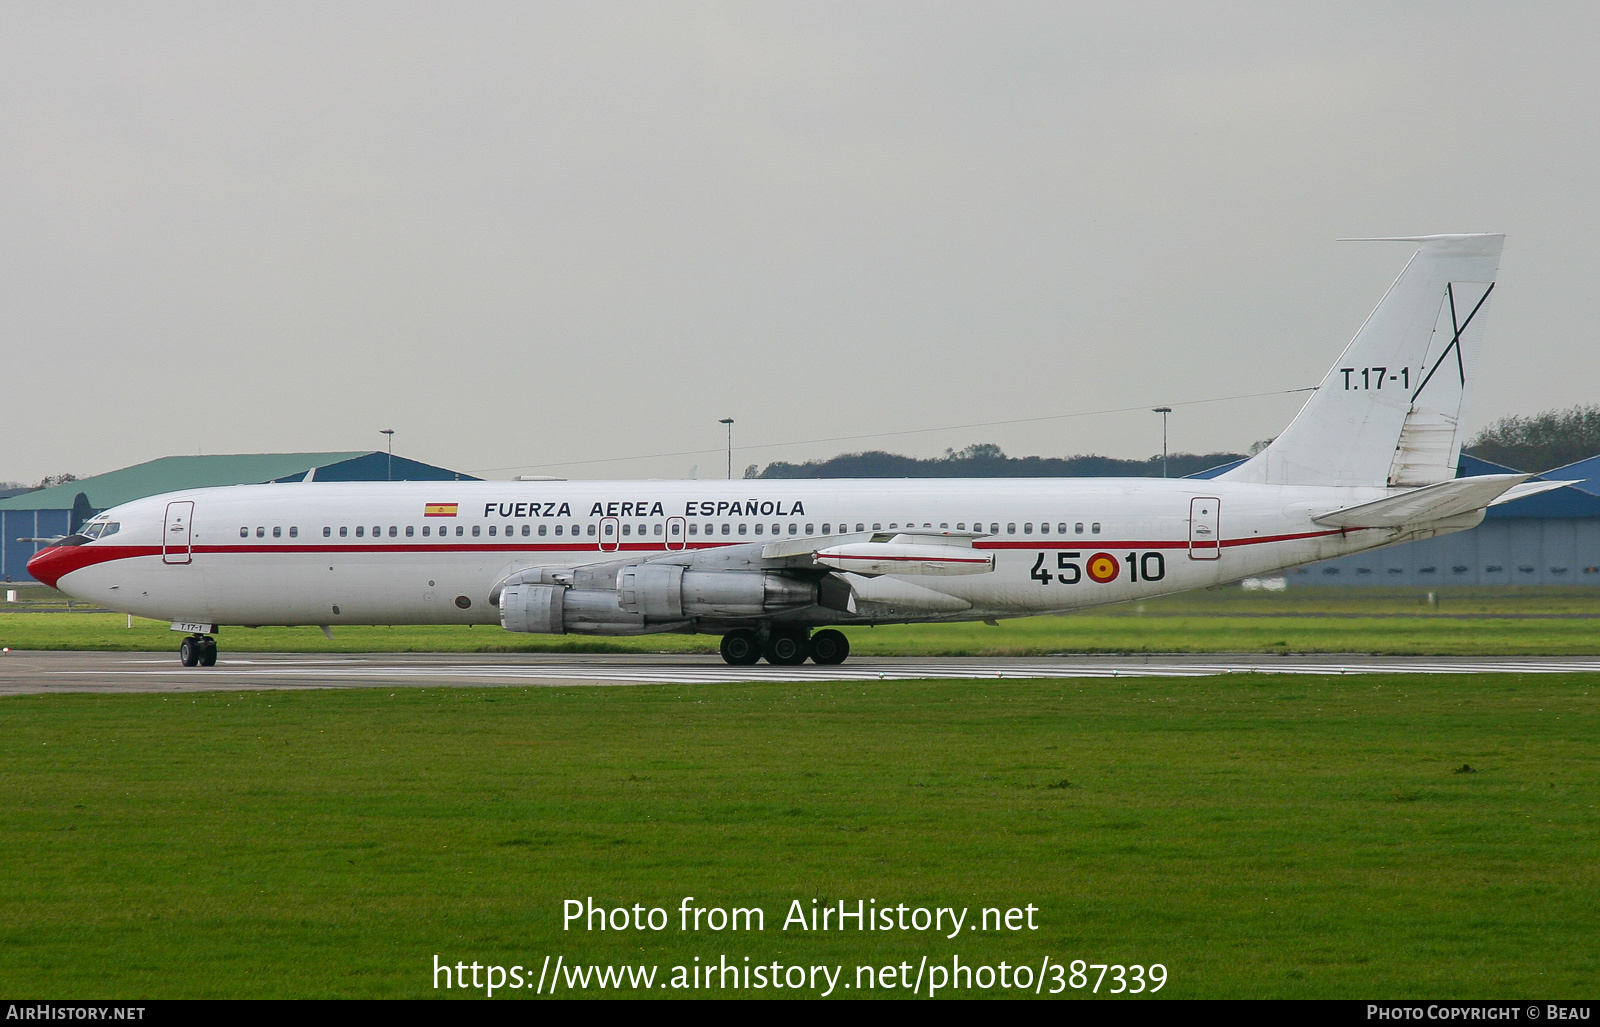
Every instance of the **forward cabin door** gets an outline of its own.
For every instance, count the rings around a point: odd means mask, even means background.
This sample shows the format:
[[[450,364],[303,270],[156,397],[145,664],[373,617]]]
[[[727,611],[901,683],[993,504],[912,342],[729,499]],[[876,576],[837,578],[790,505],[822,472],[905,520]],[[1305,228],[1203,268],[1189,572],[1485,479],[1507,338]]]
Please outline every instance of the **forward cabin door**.
[[[1192,559],[1211,560],[1220,558],[1220,502],[1217,498],[1201,497],[1191,499],[1189,543],[1189,554]]]
[[[194,504],[191,500],[167,503],[163,539],[163,562],[169,564],[189,564],[192,560],[192,521]]]
[[[671,550],[683,550],[686,546],[686,518],[675,516],[668,518],[667,524],[666,549]]]
[[[620,520],[616,517],[604,517],[601,522],[598,548],[602,551],[608,552],[617,551],[620,545]]]

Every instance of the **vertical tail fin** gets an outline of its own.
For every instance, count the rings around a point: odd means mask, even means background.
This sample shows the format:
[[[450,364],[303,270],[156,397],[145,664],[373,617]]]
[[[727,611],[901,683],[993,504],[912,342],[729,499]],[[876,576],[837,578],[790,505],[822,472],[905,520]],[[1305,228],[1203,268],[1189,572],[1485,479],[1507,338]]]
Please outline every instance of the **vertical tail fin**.
[[[1218,477],[1225,479],[1280,484],[1413,487],[1453,478],[1462,442],[1461,411],[1473,379],[1488,299],[1493,289],[1504,235],[1432,235],[1393,240],[1420,243],[1419,249],[1289,427],[1254,458]]]

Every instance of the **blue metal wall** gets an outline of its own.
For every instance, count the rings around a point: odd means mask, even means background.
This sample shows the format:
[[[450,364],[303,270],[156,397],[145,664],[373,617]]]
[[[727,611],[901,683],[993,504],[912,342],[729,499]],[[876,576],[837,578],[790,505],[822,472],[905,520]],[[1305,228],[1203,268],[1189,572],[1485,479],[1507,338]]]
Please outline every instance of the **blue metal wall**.
[[[0,511],[0,577],[9,582],[34,582],[33,578],[26,573],[26,563],[42,546],[36,543],[16,541],[22,537],[53,537],[67,534],[70,530],[73,514],[71,510],[23,510],[19,511]]]
[[[1499,585],[1587,585],[1600,587],[1600,519],[1503,517],[1487,520],[1475,529],[1315,564],[1288,572],[1290,585],[1397,586]]]

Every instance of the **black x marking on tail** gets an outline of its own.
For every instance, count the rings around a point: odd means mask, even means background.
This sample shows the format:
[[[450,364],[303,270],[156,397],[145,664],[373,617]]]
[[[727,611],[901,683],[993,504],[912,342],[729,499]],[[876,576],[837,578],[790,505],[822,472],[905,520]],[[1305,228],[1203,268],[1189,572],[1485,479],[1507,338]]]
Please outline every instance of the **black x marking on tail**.
[[[1490,284],[1464,321],[1459,321],[1453,291],[1453,283],[1447,282],[1447,294],[1449,301],[1454,335],[1452,340],[1412,395],[1413,402],[1428,383],[1451,352],[1455,352],[1461,384],[1465,385],[1464,364],[1460,349],[1460,336],[1470,324],[1488,298],[1494,287],[1494,282]]]

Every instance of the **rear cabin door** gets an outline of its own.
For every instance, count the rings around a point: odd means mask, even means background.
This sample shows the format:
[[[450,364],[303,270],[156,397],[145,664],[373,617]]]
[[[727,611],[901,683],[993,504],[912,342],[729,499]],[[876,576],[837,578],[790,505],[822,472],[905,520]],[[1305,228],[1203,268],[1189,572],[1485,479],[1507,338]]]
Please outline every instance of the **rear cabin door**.
[[[194,504],[191,500],[167,503],[163,539],[163,562],[169,564],[189,564],[192,560],[192,521]]]
[[[675,516],[668,518],[667,524],[666,549],[671,550],[683,550],[686,546],[686,518]]]
[[[609,552],[618,550],[620,543],[620,520],[616,517],[604,517],[601,521],[598,546],[601,551]]]
[[[1201,497],[1191,499],[1189,549],[1191,558],[1201,560],[1219,559],[1220,555],[1220,502],[1217,498]]]

